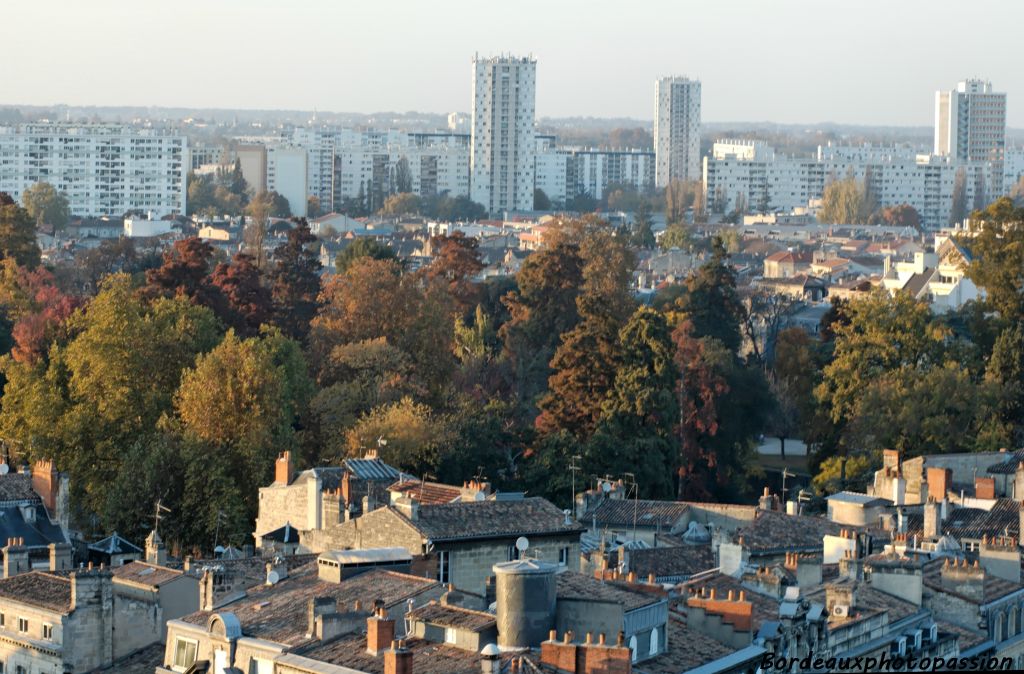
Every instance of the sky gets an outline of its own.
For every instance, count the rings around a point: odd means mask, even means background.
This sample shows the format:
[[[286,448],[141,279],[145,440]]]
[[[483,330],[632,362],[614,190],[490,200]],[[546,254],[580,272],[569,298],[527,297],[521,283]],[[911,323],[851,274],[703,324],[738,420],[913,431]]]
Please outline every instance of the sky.
[[[1024,18],[1024,3],[1010,0],[762,0],[119,0],[3,0],[4,31],[0,51],[0,104],[138,105],[143,106],[319,110],[345,112],[470,110],[472,55],[531,54],[538,59],[536,112],[539,117],[574,116],[652,118],[654,79],[674,73],[702,79],[703,119],[708,122],[746,121],[932,126],[934,92],[967,77],[983,77],[1008,94],[1008,125],[1024,128],[1024,103],[1013,105],[1024,92],[1024,72],[1015,47]]]

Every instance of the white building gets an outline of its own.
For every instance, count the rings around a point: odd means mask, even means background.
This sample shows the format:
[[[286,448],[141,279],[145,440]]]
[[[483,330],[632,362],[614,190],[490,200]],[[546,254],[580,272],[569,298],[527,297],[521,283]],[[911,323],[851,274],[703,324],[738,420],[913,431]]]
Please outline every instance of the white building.
[[[471,117],[465,113],[453,112],[448,115],[448,130],[453,133],[464,134],[470,133],[471,125]]]
[[[124,236],[128,238],[143,238],[161,236],[170,233],[173,229],[173,222],[164,220],[153,219],[151,213],[148,218],[134,217],[125,217],[123,224],[123,228]]]
[[[991,82],[977,79],[969,79],[958,83],[954,90],[936,92],[935,106],[934,153],[941,156],[951,156],[962,161],[979,161],[992,162],[995,166],[991,188],[994,193],[1002,189],[1002,164],[1005,147],[1006,113],[1006,94],[994,92]]]
[[[536,60],[531,57],[500,56],[488,58],[474,57],[474,67],[470,163],[472,200],[483,205],[492,214],[508,211],[532,211],[534,186]]]
[[[654,141],[656,156],[656,186],[665,188],[671,180],[698,180],[701,174],[700,152],[701,82],[684,77],[667,77],[656,80],[655,92]]]
[[[710,211],[725,214],[738,208],[745,212],[792,212],[807,208],[810,203],[821,199],[826,185],[833,180],[851,176],[860,181],[870,180],[870,187],[881,207],[909,204],[915,208],[926,226],[940,228],[950,223],[958,174],[963,172],[965,206],[968,211],[983,204],[993,169],[991,163],[960,161],[954,158],[915,154],[912,150],[900,147],[852,146],[823,146],[814,159],[777,156],[771,147],[759,142],[726,140],[715,143],[710,157],[704,157],[703,179],[707,206]]]
[[[564,206],[568,200],[585,193],[597,199],[603,199],[609,187],[621,185],[634,188],[641,193],[648,192],[654,189],[655,153],[648,150],[629,149],[615,150],[570,147],[562,148],[556,146],[555,136],[537,136],[537,150],[535,160],[535,186],[543,191],[555,206]]]
[[[297,217],[305,217],[307,213],[308,180],[307,165],[308,158],[306,148],[289,145],[273,145],[267,148],[267,190],[276,192],[287,199],[291,215]]]
[[[132,210],[152,211],[157,218],[174,213],[184,213],[186,209],[186,178],[190,165],[187,137],[172,132],[109,124],[82,125],[54,123],[33,123],[14,126],[0,126],[0,189],[20,201],[23,191],[37,182],[48,182],[68,197],[71,212],[76,215],[88,216],[121,215]]]

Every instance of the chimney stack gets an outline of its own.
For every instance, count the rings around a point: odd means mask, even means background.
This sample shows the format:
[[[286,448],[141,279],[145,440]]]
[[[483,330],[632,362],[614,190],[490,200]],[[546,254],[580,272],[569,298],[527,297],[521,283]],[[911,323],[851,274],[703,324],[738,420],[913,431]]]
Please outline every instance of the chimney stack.
[[[290,484],[293,470],[291,456],[291,452],[286,450],[279,455],[275,462],[275,484],[285,486]]]
[[[60,571],[72,568],[72,549],[70,544],[64,543],[51,543],[49,546],[49,567],[50,571]]]
[[[6,545],[3,549],[4,577],[8,578],[30,571],[29,552],[23,545],[23,538],[19,537],[17,538],[9,538]]]
[[[386,650],[394,639],[395,635],[395,621],[387,617],[386,610],[382,607],[378,607],[373,615],[367,618],[367,652],[373,655],[378,655]]]
[[[384,674],[413,674],[413,655],[410,651],[406,649],[403,641],[392,641],[390,649],[384,652]]]

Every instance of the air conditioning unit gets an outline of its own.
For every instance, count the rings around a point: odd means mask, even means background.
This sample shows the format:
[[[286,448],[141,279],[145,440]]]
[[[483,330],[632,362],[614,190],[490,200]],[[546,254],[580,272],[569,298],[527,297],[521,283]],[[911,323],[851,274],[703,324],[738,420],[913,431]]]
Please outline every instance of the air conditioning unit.
[[[846,605],[838,605],[838,604],[833,607],[832,615],[836,617],[849,617],[850,611],[850,607]]]

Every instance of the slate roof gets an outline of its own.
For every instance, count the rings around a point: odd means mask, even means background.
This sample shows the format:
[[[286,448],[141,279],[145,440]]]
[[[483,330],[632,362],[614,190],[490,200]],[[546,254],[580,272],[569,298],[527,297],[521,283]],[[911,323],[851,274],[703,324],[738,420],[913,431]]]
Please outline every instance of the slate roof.
[[[999,498],[990,510],[979,508],[953,508],[941,525],[942,533],[951,535],[959,540],[968,539],[980,539],[984,536],[1006,536],[1019,537],[1020,521],[1020,504],[1013,499]],[[912,537],[923,534],[923,515],[919,513],[906,515],[907,534]]]
[[[432,482],[422,482],[413,480],[395,482],[388,487],[388,491],[408,496],[426,505],[436,505],[450,503],[460,500],[462,492],[458,487]]]
[[[8,501],[18,501],[27,500],[42,501],[37,493],[32,489],[31,480],[31,475],[26,475],[19,472],[12,472],[0,477],[0,503]]]
[[[859,582],[855,588],[856,604],[848,617],[829,616],[828,621],[830,628],[843,627],[879,614],[887,611],[890,625],[921,610],[916,605],[892,595],[875,589],[865,582]],[[826,605],[826,588],[823,586],[804,595],[803,598],[813,603]],[[838,582],[851,582],[847,580]]]
[[[839,535],[841,530],[847,527],[823,518],[798,515],[790,515],[777,511],[766,511],[762,510],[757,512],[754,520],[749,524],[737,530],[733,537],[733,542],[738,542],[739,537],[743,538],[743,546],[749,550],[765,552],[780,550],[790,551],[821,550],[824,535]]]
[[[684,578],[716,567],[715,556],[710,545],[685,545],[677,547],[662,547],[634,550],[629,552],[629,570],[635,572],[639,578],[646,578],[652,573],[658,578]]]
[[[290,523],[286,523],[284,526],[261,535],[260,538],[283,543],[299,543],[299,535],[298,530],[291,526]]]
[[[118,674],[151,674],[164,664],[165,645],[157,642],[114,662],[112,671]]]
[[[425,623],[479,632],[496,626],[496,617],[488,613],[452,606],[447,606],[434,601],[432,601],[415,609],[407,614],[412,618]]]
[[[378,481],[394,481],[399,479],[400,473],[397,469],[387,464],[380,459],[364,458],[360,459],[354,458],[344,459],[344,465],[352,474],[360,479]]]
[[[71,611],[71,585],[70,578],[39,571],[33,571],[0,580],[0,597],[10,599],[26,604],[66,614]]]
[[[24,538],[24,547],[45,547],[52,543],[60,543],[67,542],[65,535],[58,524],[52,523],[43,504],[39,502],[25,507],[34,509],[34,522],[26,521],[21,506],[10,506],[0,509],[0,541],[5,541],[10,538]]]
[[[671,613],[667,626],[668,651],[656,657],[634,665],[634,671],[646,674],[678,674],[730,655],[737,650],[695,629],[690,629],[680,617]]]
[[[530,497],[519,500],[503,501],[499,500],[420,506],[417,521],[409,521],[423,536],[436,542],[464,540],[482,538],[514,538],[520,536],[544,534],[569,534],[582,532],[585,528],[570,519],[567,525],[562,511],[542,497]]]
[[[625,584],[598,580],[591,576],[573,572],[564,572],[556,576],[556,595],[558,599],[570,599],[617,603],[623,606],[626,612],[661,602],[663,597],[631,588]]]
[[[143,553],[143,549],[135,545],[122,537],[115,531],[112,535],[88,545],[88,550],[108,555],[129,554],[139,554]]]
[[[1020,449],[1011,453],[1009,452],[1005,453],[1003,461],[990,466],[986,469],[989,474],[1014,474],[1021,463],[1024,459],[1024,449]]]
[[[212,613],[231,611],[240,621],[243,634],[290,646],[306,644],[307,614],[309,599],[327,597],[337,600],[339,612],[351,610],[355,602],[359,600],[364,608],[373,606],[375,600],[382,600],[387,608],[416,597],[429,590],[442,587],[436,581],[387,570],[374,570],[346,579],[341,583],[319,580],[317,565],[312,562],[289,572],[289,576],[272,586],[260,585],[249,590],[247,596],[219,608],[215,611],[198,611],[182,618],[186,622],[204,626]]]
[[[632,527],[635,519],[638,528],[660,528],[667,531],[689,512],[689,504],[669,501],[645,500],[605,499],[587,511],[581,519],[585,525],[596,519],[598,526],[625,526]]]
[[[148,586],[156,588],[185,574],[181,571],[139,561],[135,561],[119,566],[111,567],[110,571],[115,579]]]

